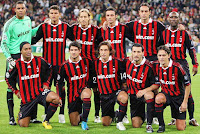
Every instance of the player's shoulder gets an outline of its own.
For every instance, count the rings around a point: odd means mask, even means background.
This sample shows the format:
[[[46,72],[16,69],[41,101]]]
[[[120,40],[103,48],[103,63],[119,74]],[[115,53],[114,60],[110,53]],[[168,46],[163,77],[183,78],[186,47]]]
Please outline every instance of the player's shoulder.
[[[9,27],[11,27],[17,18],[15,17],[17,16],[14,16],[8,20],[4,25],[4,27],[6,30],[4,31],[7,31]]]
[[[151,63],[153,62],[146,59],[144,64],[147,66],[151,67],[152,69],[153,64]]]
[[[173,66],[181,68],[179,67],[182,67],[180,63],[175,61],[173,61],[172,64]]]
[[[24,20],[31,20],[29,16],[24,16]]]
[[[160,65],[159,61],[157,60],[155,61],[149,61],[150,64],[154,66]]]
[[[70,25],[68,23],[64,22],[62,22],[70,26],[71,27],[79,26],[78,25],[78,23],[74,23]]]

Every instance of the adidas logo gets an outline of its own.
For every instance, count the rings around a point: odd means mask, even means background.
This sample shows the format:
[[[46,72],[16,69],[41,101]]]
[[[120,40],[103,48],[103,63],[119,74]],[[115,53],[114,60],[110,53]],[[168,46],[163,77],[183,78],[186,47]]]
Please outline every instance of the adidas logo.
[[[76,69],[81,67],[77,65],[76,68]]]
[[[31,66],[29,64],[27,68],[31,68]]]
[[[114,31],[109,32],[112,33],[114,33]]]
[[[84,34],[86,35],[86,32],[81,33]]]
[[[107,68],[107,65],[104,65],[103,68]]]
[[[147,29],[145,26],[143,29]]]
[[[136,68],[132,71],[136,71],[137,73],[137,69]]]
[[[175,37],[174,33],[171,37]]]
[[[56,32],[58,30],[54,29],[53,28],[53,32]]]
[[[165,71],[163,74],[167,75],[167,73]]]

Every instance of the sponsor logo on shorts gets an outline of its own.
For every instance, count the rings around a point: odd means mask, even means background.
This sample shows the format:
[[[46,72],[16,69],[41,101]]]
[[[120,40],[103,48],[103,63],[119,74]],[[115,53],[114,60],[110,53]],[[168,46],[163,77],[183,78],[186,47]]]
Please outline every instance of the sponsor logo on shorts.
[[[51,91],[48,89],[44,89],[44,91],[42,93],[43,96],[47,94],[47,93]]]

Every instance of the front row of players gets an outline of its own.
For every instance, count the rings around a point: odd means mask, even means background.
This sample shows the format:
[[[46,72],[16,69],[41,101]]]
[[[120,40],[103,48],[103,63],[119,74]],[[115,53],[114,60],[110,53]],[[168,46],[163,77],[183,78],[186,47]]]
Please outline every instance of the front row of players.
[[[47,129],[52,129],[51,125],[49,124],[49,120],[56,111],[58,105],[62,106],[62,102],[60,98],[62,89],[66,79],[67,83],[68,105],[70,122],[72,126],[77,126],[81,121],[81,126],[83,130],[89,130],[87,123],[89,112],[90,112],[91,102],[90,98],[92,93],[90,88],[97,86],[99,90],[101,103],[102,115],[102,124],[107,127],[111,124],[113,117],[116,116],[118,120],[116,125],[119,130],[126,130],[122,122],[122,120],[126,113],[128,101],[128,92],[130,95],[130,105],[132,125],[135,128],[141,127],[145,118],[145,103],[147,103],[147,132],[153,132],[152,124],[154,109],[156,113],[159,121],[159,128],[157,132],[165,132],[165,125],[163,115],[163,111],[166,106],[170,104],[172,111],[172,117],[176,119],[176,126],[178,130],[184,130],[186,126],[185,122],[188,97],[190,92],[190,81],[188,77],[180,64],[171,60],[170,58],[171,54],[170,50],[165,46],[160,46],[158,49],[158,61],[151,63],[144,57],[144,49],[142,45],[137,43],[133,44],[131,58],[127,58],[122,61],[112,57],[114,52],[110,43],[105,41],[100,43],[98,50],[99,58],[92,63],[91,61],[80,56],[81,50],[80,44],[74,41],[70,44],[69,49],[70,56],[68,60],[63,63],[60,67],[57,82],[57,88],[58,94],[48,90],[49,82],[51,75],[51,67],[43,58],[31,55],[31,46],[27,41],[20,44],[21,58],[16,61],[16,66],[6,74],[6,80],[8,85],[17,96],[17,97],[22,99],[18,122],[21,127],[28,127],[31,114],[34,108],[38,103],[44,105],[49,104],[46,118],[43,123],[43,126]],[[162,90],[155,98],[154,96],[153,90],[158,89],[160,85]],[[119,105],[119,112],[115,116],[114,108],[116,101]],[[18,78],[19,90],[16,87],[17,78]],[[92,81],[96,78],[97,85]]]

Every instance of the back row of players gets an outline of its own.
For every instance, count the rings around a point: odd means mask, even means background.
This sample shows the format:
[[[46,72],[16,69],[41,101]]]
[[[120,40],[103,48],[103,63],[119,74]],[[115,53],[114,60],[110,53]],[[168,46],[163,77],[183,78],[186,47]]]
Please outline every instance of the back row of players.
[[[68,37],[71,40],[75,40],[81,44],[81,58],[78,61],[86,57],[93,62],[97,60],[95,53],[100,42],[104,40],[108,41],[107,46],[110,53],[109,43],[116,52],[113,57],[123,60],[126,56],[125,37],[136,43],[142,44],[144,48],[144,56],[143,60],[148,59],[149,61],[153,61],[157,60],[157,49],[160,44],[164,44],[170,48],[172,54],[171,58],[181,64],[185,70],[186,74],[190,77],[188,64],[186,60],[186,49],[188,49],[192,61],[194,76],[197,72],[198,65],[195,50],[191,42],[191,38],[185,30],[180,31],[178,28],[179,16],[177,12],[171,12],[169,15],[169,20],[170,26],[167,30],[160,22],[155,21],[150,18],[150,6],[146,3],[141,4],[139,10],[140,20],[138,21],[131,22],[125,25],[119,23],[116,19],[116,10],[110,7],[106,11],[106,16],[107,28],[101,29],[90,24],[90,12],[86,9],[81,9],[78,17],[79,24],[75,24],[71,27],[67,24],[60,21],[59,19],[60,15],[60,11],[58,6],[54,6],[50,7],[49,14],[50,22],[41,24],[38,29],[34,30],[31,30],[30,23],[27,23],[28,30],[22,31],[25,29],[15,30],[18,32],[12,32],[11,29],[19,28],[18,24],[20,20],[24,20],[25,18],[29,21],[25,15],[26,9],[24,4],[19,1],[16,5],[16,15],[4,25],[3,39],[1,45],[2,49],[8,60],[11,69],[15,64],[14,59],[20,58],[20,54],[19,45],[24,41],[34,44],[43,37],[43,57],[48,63],[52,65],[53,71],[51,81],[49,87],[51,87],[52,80],[54,79],[54,86],[57,78],[59,67],[65,60],[65,48],[66,46],[65,41]],[[117,77],[114,74],[118,67],[115,68],[119,61],[111,63],[109,64],[114,64],[113,67],[109,68],[110,65],[105,65],[114,59],[110,57],[108,61],[103,61],[106,54],[99,55],[102,57],[102,65],[95,72],[101,71],[98,77],[91,80],[97,80],[98,86],[98,90],[93,86],[95,106],[95,115],[99,116],[100,102],[105,102],[104,107],[102,107],[102,121],[104,125],[109,125],[111,122],[111,117],[113,116],[113,112],[109,111],[110,106],[106,107],[106,103],[114,104],[105,100],[111,97],[117,97],[113,93],[113,91],[120,89],[121,85],[113,84],[116,79],[111,79]],[[134,57],[133,55],[130,61],[136,67],[132,70],[132,74],[126,76],[134,85],[131,89],[131,94],[137,94],[138,98],[145,97],[145,93],[151,89],[138,91],[138,89],[144,89],[146,85],[151,86],[141,81],[146,77],[144,76],[145,70],[137,72],[139,66],[135,62],[139,56]],[[127,102],[126,98],[127,92],[120,92],[117,98],[120,105],[119,110],[117,127],[121,130],[125,129],[121,121],[126,112]],[[74,104],[70,105],[70,102],[74,102],[79,95],[78,92],[74,94],[68,91],[69,108],[71,106],[72,111],[69,110],[71,124],[77,125],[77,120],[79,120],[77,112],[75,114],[73,110],[78,111]],[[163,86],[170,96],[179,96],[179,94],[183,92],[177,93],[181,87],[176,87],[174,83],[165,77],[162,78],[161,84],[165,83],[168,86]],[[86,99],[81,97],[83,101],[83,110],[85,107],[85,114],[83,119],[82,128],[87,130],[87,119],[88,107],[90,107],[90,98],[88,94],[86,94]],[[144,99],[148,100],[147,105],[147,131],[152,131],[151,122],[151,117],[149,114],[148,109],[152,108],[154,100],[150,94]],[[141,127],[144,118],[143,114],[132,111],[133,114],[131,115],[133,127]],[[190,122],[194,125],[198,125],[197,122],[193,119],[194,107],[194,102],[192,97],[190,94],[188,101],[188,107],[190,118]],[[67,73],[72,75],[71,80],[83,79],[87,76],[84,74],[80,76],[77,71],[80,66],[78,65],[76,69]],[[65,97],[64,85],[61,81],[59,93],[64,105]],[[163,108],[159,103],[163,104],[164,101],[156,102],[155,107],[159,109],[158,111]],[[78,63],[70,66],[65,66],[63,70],[67,68],[71,70],[80,62],[74,61]],[[37,31],[36,35],[31,42],[31,37],[25,38],[23,37],[27,35],[34,35],[36,30]],[[170,72],[170,77],[176,80],[178,75]],[[159,120],[160,129],[164,132],[163,121]],[[108,74],[108,70],[103,70],[107,68],[112,69],[112,75]],[[81,80],[71,87],[71,88],[75,86],[84,86],[79,84]],[[64,114],[64,107],[61,108],[60,115]],[[184,125],[181,124],[178,129],[183,130]],[[133,110],[135,110],[135,104],[131,104]],[[134,103],[137,98],[131,97]],[[172,115],[179,119],[184,119],[181,117]],[[171,59],[169,67],[173,66]],[[94,64],[96,67],[100,64],[98,62]],[[8,96],[8,106],[10,101],[9,96]],[[70,57],[76,54],[70,53]],[[9,111],[13,117],[13,111]],[[69,64],[74,62],[72,61],[69,60]],[[11,23],[17,20],[17,23]],[[134,86],[137,90],[134,92]],[[101,95],[101,99],[99,96],[99,91]],[[69,86],[67,90],[71,90]],[[123,97],[119,97],[121,93]],[[184,111],[184,107],[180,109]],[[18,55],[18,58],[13,56]],[[108,81],[104,80],[110,78]],[[102,87],[105,86],[106,90]],[[10,49],[14,47],[16,49]]]

